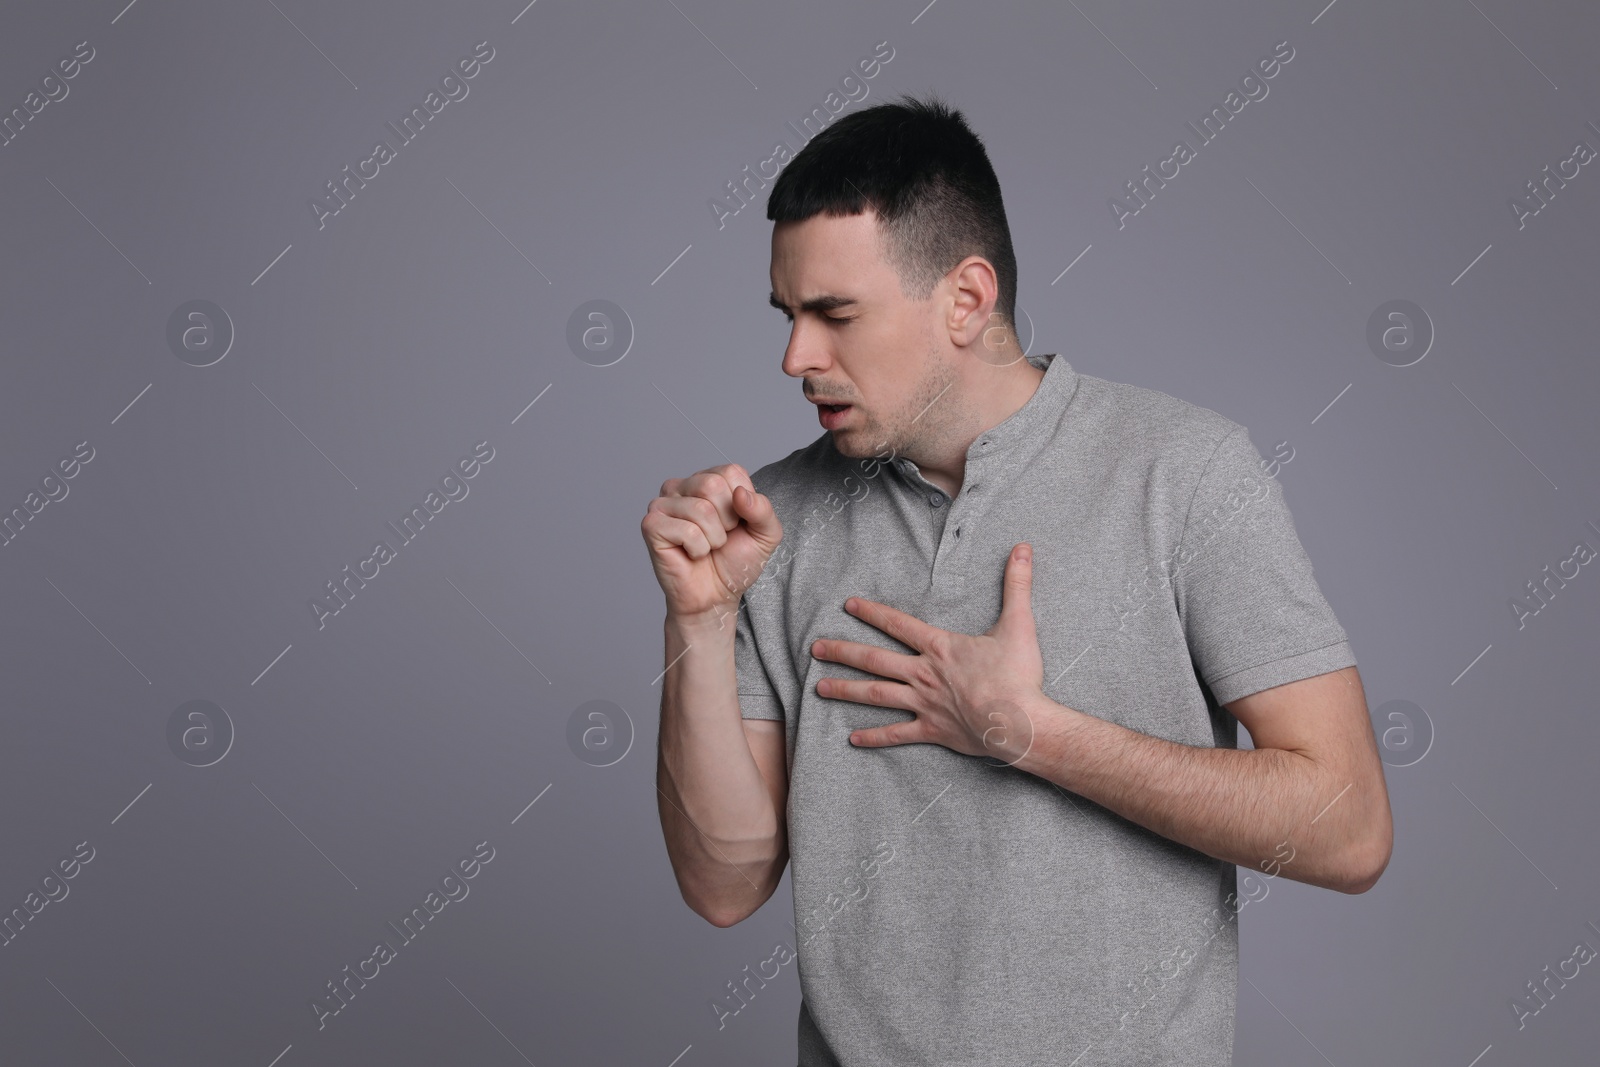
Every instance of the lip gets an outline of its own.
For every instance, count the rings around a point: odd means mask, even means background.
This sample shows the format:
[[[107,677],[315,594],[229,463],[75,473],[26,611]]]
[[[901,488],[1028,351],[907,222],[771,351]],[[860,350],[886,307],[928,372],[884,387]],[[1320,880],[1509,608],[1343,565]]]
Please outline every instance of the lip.
[[[824,429],[833,430],[839,428],[851,415],[854,409],[853,405],[845,406],[843,410],[836,412],[831,411],[820,401],[813,401],[818,404],[817,409],[820,423]]]

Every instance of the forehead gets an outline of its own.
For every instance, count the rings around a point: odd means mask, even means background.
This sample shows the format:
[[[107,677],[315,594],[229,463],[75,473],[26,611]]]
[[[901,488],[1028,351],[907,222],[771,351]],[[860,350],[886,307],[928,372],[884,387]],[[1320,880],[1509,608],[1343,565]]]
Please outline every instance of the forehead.
[[[869,211],[848,216],[817,215],[799,222],[775,223],[772,235],[771,275],[775,294],[781,298],[801,300],[817,291],[876,290],[895,279],[892,269],[884,259],[876,214]]]

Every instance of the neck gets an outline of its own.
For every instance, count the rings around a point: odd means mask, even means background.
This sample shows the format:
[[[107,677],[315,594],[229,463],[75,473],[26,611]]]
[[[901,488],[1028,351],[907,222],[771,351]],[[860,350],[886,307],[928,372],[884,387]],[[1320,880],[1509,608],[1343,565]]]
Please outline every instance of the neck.
[[[979,436],[1003,422],[1023,407],[1035,394],[1046,372],[1031,363],[1012,345],[1013,350],[992,362],[972,361],[953,387],[963,389],[965,402],[957,408],[964,413],[944,440],[932,446],[930,455],[908,455],[924,478],[954,498],[963,484],[967,452]]]

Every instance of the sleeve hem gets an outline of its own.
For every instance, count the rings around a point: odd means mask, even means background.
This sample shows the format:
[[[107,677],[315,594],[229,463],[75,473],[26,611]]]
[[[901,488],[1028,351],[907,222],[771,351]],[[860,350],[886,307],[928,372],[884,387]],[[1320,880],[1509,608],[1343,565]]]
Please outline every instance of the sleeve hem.
[[[739,692],[737,696],[742,718],[751,719],[776,720],[781,721],[785,718],[781,701],[770,692],[756,693]]]
[[[1267,689],[1355,665],[1357,660],[1347,637],[1330,644],[1291,656],[1239,670],[1207,683],[1220,706]]]

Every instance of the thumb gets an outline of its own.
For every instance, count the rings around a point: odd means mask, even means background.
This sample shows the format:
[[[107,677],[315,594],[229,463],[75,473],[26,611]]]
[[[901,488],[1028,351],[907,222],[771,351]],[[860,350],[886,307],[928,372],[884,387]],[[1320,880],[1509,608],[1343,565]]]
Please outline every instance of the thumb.
[[[735,510],[745,522],[752,537],[768,555],[776,548],[782,537],[782,529],[770,500],[765,495],[757,493],[747,487],[739,486],[734,489],[733,502]]]
[[[1024,632],[1032,633],[1036,625],[1031,606],[1032,556],[1031,545],[1025,542],[1014,547],[1008,558],[1004,576],[1001,613],[999,622],[1001,626],[1015,626],[1024,628]]]

